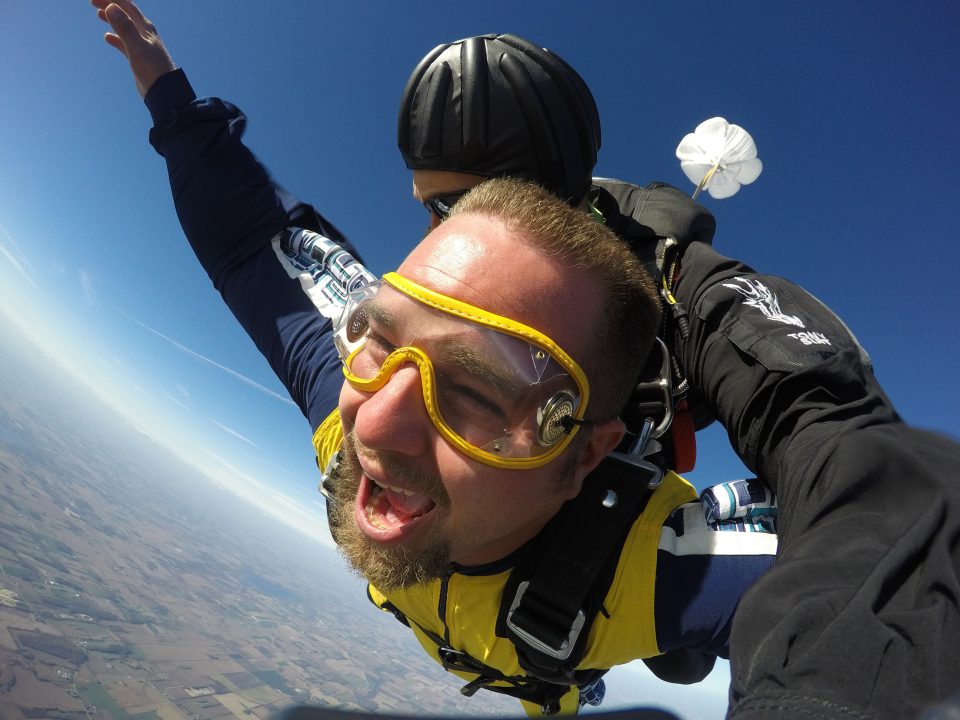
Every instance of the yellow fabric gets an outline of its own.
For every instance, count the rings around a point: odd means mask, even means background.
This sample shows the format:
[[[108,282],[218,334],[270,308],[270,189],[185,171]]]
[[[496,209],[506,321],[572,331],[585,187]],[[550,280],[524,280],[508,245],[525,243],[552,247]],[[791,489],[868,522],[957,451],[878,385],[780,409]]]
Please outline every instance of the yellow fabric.
[[[660,487],[654,492],[645,511],[635,522],[624,546],[614,579],[603,604],[610,617],[598,614],[590,631],[586,653],[578,667],[582,669],[606,669],[635,659],[659,655],[654,622],[654,597],[657,549],[662,523],[677,506],[696,499],[696,492],[688,482],[676,474],[668,473]],[[445,617],[438,615],[443,587],[441,580],[384,595],[370,586],[371,596],[379,606],[387,599],[410,619],[417,638],[430,656],[439,662],[436,644],[416,626],[421,626],[442,637],[447,626],[451,646],[508,675],[524,675],[511,641],[496,636],[495,626],[503,589],[509,575],[508,570],[495,575],[483,576],[452,575],[447,582]],[[576,712],[578,692],[571,690],[561,703],[563,712]],[[539,714],[539,708],[523,702],[528,714]],[[474,675],[455,673],[467,680],[475,679]]]
[[[313,438],[313,444],[317,454],[318,464],[321,471],[326,468],[330,460],[339,449],[343,440],[343,431],[338,409],[336,409],[322,422],[315,432]]]
[[[690,483],[675,473],[667,472],[661,484],[652,495],[644,511],[634,524],[624,545],[614,578],[603,604],[610,617],[598,614],[590,633],[587,651],[579,667],[584,668],[608,668],[637,659],[661,654],[656,639],[654,616],[654,599],[657,553],[662,524],[677,507],[697,499],[697,492]]]
[[[696,491],[686,480],[670,471],[652,494],[644,511],[634,523],[623,548],[613,581],[604,602],[608,617],[599,612],[590,630],[586,652],[578,667],[582,669],[605,669],[637,659],[659,655],[654,620],[654,598],[657,550],[662,524],[676,507],[696,499]],[[524,675],[511,642],[496,635],[495,628],[503,590],[509,575],[509,569],[496,574],[473,576],[455,573],[448,578],[385,594],[370,586],[370,596],[380,608],[388,601],[407,617],[418,640],[430,656],[438,662],[437,645],[421,628],[448,639],[450,646],[508,675]],[[343,439],[338,414],[334,413],[322,423],[313,437],[320,465],[324,467]],[[561,701],[561,712],[576,713],[578,693],[574,688]],[[540,715],[539,707],[523,702],[527,714]],[[466,681],[475,680],[475,675],[455,672]],[[442,618],[439,613],[443,598],[445,611]]]
[[[454,574],[449,578],[446,594],[446,618],[450,625],[449,644],[507,675],[524,675],[511,642],[496,636],[495,628],[501,595],[509,574],[509,570],[498,574],[486,576],[469,576]],[[443,624],[438,614],[442,591],[442,581],[435,581],[408,590],[383,594],[372,585],[367,586],[372,601],[381,608],[388,601],[398,608],[411,622],[411,627],[417,639],[432,659],[439,663],[438,646],[421,628],[425,628],[445,638]],[[561,700],[561,712],[572,714],[576,712],[579,698],[579,691],[574,687]],[[528,715],[537,716],[542,714],[538,705],[524,701],[520,701]],[[450,670],[466,682],[476,679],[477,675]]]
[[[579,388],[582,400],[580,410],[584,410],[589,399],[589,383],[582,369],[565,351],[550,338],[537,330],[512,319],[495,314],[464,302],[441,294],[419,285],[395,272],[384,274],[383,280],[418,301],[443,312],[456,315],[471,321],[523,339],[548,351],[575,380]],[[578,413],[574,418],[581,419],[583,413]]]

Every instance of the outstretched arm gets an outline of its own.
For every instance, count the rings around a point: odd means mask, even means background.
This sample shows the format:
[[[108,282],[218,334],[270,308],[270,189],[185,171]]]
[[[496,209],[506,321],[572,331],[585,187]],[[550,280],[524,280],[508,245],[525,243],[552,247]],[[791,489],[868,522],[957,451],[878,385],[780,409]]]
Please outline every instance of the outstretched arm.
[[[157,31],[130,0],[92,0],[99,14],[115,31],[106,35],[107,42],[127,56],[136,83],[155,123],[149,137],[156,151],[165,158],[176,210],[187,239],[215,287],[315,429],[335,406],[340,384],[339,363],[329,338],[330,324],[304,293],[298,278],[283,265],[271,242],[290,227],[303,227],[319,233],[352,252],[348,242],[331,223],[272,182],[268,172],[241,141],[247,119],[235,105],[215,98],[198,99],[183,72],[175,67]]]

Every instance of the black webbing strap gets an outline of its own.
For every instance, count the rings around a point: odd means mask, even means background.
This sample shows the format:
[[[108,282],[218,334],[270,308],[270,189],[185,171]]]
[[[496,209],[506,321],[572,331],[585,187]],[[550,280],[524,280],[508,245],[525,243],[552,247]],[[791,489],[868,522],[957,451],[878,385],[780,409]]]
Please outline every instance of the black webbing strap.
[[[544,538],[533,552],[526,553],[514,569],[506,585],[496,633],[514,642],[522,668],[547,681],[577,684],[574,670],[582,657],[590,627],[603,601],[618,560],[623,542],[633,523],[645,506],[651,492],[662,476],[662,470],[648,462],[631,463],[609,455],[587,478],[579,495],[566,504],[548,528]],[[607,582],[598,582],[605,573]]]
[[[561,698],[570,690],[570,683],[556,684],[533,677],[525,676],[510,676],[450,646],[444,638],[417,623],[417,627],[437,645],[437,656],[445,670],[476,675],[476,678],[461,687],[460,691],[464,696],[471,697],[480,689],[485,689],[539,705],[545,715],[552,715],[559,711]],[[409,621],[404,617],[405,623],[409,625]]]

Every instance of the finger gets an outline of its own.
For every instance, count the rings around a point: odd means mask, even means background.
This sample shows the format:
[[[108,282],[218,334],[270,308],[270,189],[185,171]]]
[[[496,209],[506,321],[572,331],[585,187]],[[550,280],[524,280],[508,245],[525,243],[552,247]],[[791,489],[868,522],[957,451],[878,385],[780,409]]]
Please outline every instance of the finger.
[[[112,2],[120,6],[138,28],[145,28],[153,30],[152,24],[142,13],[138,6],[130,0],[112,0]]]
[[[126,56],[127,56],[126,46],[118,36],[112,33],[105,33],[104,38],[106,42]]]
[[[104,11],[106,19],[116,35],[125,45],[136,39],[142,39],[139,31],[132,20],[117,2],[111,2]],[[106,41],[110,44],[110,39]]]
[[[114,0],[90,0],[92,6],[97,9],[97,16],[101,21],[108,22],[105,13],[105,8]]]

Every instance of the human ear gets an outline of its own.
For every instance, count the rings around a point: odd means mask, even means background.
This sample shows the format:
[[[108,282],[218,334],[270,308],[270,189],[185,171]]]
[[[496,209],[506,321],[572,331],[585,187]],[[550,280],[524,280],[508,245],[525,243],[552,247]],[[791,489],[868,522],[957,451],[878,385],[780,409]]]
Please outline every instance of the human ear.
[[[617,447],[625,433],[625,424],[618,418],[614,418],[589,427],[589,436],[581,449],[579,457],[574,468],[573,481],[570,485],[571,493],[570,498],[578,494],[587,475],[595,469],[606,455]]]

